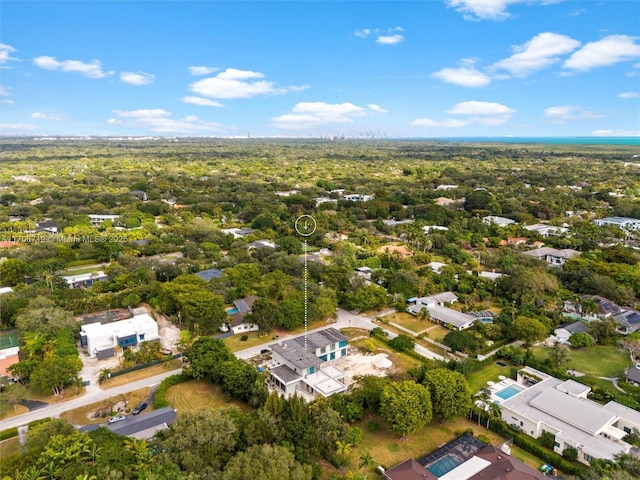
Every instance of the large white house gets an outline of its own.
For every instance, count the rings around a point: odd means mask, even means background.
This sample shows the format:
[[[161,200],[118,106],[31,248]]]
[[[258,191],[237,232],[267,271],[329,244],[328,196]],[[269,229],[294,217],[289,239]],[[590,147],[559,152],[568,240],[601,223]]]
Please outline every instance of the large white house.
[[[634,429],[640,429],[640,412],[612,401],[604,405],[599,404],[586,398],[592,388],[572,380],[562,380],[551,376],[530,367],[525,367],[518,372],[517,384],[506,388],[497,394],[505,400],[500,402],[503,421],[536,438],[547,432],[555,437],[554,451],[560,454],[566,449],[571,448],[577,450],[577,460],[588,465],[593,459],[603,459],[614,460],[616,455],[629,452],[633,447],[622,439]]]
[[[108,221],[115,222],[119,219],[119,215],[105,214],[89,214],[88,216],[93,227],[94,226],[100,226],[103,222]]]
[[[144,313],[125,320],[109,323],[103,323],[98,322],[82,325],[80,333],[81,346],[87,349],[90,358],[95,358],[102,359],[111,357],[115,355],[115,347],[118,346],[122,348],[135,346],[143,342],[160,341],[157,322],[147,313]]]
[[[554,226],[546,224],[535,224],[523,227],[524,229],[531,232],[536,233],[543,237],[555,236],[562,235],[568,233],[569,229],[565,227]]]
[[[282,391],[288,396],[298,391],[305,392],[313,396],[320,395],[327,397],[333,394],[346,391],[347,387],[343,382],[347,375],[334,365],[337,360],[347,355],[347,337],[333,327],[270,345],[273,365],[270,369],[270,384]]]
[[[464,330],[472,326],[477,319],[472,316],[444,306],[447,303],[455,303],[459,298],[451,292],[442,292],[431,296],[416,298],[412,298],[407,301],[411,303],[407,308],[407,312],[417,316],[425,308],[428,312],[431,320],[453,330]]]
[[[614,226],[622,229],[629,230],[640,230],[640,219],[638,219],[627,217],[607,217],[603,218],[594,220],[594,223],[598,226]]]

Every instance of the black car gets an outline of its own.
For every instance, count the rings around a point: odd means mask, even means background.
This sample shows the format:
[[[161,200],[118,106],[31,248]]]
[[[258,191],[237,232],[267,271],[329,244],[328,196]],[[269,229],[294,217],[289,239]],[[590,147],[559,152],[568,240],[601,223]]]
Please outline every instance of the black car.
[[[139,414],[141,412],[145,409],[147,408],[148,404],[145,402],[141,402],[132,410],[132,414],[135,415]]]

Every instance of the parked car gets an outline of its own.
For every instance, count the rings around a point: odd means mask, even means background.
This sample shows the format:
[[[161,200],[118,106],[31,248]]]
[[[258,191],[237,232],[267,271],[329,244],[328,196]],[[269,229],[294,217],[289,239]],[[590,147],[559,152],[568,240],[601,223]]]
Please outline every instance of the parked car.
[[[111,424],[122,421],[126,419],[126,416],[124,415],[119,415],[115,416],[110,419],[109,419],[108,423]]]
[[[145,409],[147,408],[148,404],[145,402],[141,402],[132,410],[132,414],[135,415],[139,414],[141,412]]]

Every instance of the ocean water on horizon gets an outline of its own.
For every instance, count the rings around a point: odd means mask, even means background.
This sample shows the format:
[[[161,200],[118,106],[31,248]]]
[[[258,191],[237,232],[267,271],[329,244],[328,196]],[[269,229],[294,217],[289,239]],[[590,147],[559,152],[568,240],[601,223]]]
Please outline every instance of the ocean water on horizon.
[[[640,137],[634,137],[448,137],[414,138],[410,140],[440,141],[462,143],[504,143],[527,144],[560,144],[601,145],[621,145],[640,146]]]

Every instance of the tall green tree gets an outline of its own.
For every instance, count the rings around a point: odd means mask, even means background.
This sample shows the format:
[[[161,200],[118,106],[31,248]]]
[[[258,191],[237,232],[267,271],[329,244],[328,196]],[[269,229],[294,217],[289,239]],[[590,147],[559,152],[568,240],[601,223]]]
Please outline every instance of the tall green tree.
[[[431,400],[434,416],[445,422],[453,420],[454,418],[466,415],[471,405],[471,393],[465,378],[461,373],[443,368],[439,368],[426,371],[423,381],[423,384],[428,387],[431,395]]]
[[[294,455],[284,447],[266,444],[248,447],[246,451],[238,453],[229,461],[224,470],[221,480],[245,480],[249,479],[272,480],[312,480],[312,473],[310,465],[302,465],[296,461]]]
[[[548,334],[548,329],[542,322],[537,319],[523,316],[518,316],[513,322],[511,326],[512,335],[516,338],[524,341],[526,347],[534,343],[542,340],[546,338]]]
[[[408,434],[424,426],[430,422],[432,418],[432,407],[429,389],[422,385],[409,381],[388,384],[384,388],[380,400],[380,414],[388,423],[390,429],[401,436],[402,440],[406,441]]]

